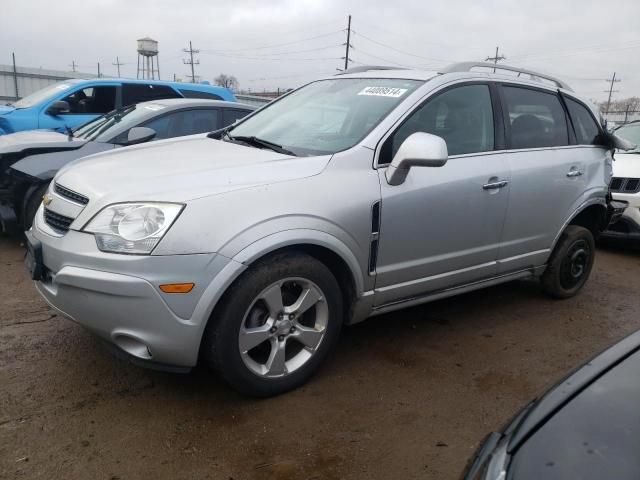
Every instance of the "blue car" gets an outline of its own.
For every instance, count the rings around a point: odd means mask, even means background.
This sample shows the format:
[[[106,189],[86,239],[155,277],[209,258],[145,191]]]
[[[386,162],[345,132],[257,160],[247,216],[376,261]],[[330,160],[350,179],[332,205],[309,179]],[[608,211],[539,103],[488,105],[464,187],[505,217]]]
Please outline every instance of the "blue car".
[[[200,84],[145,80],[108,79],[101,78],[92,80],[71,79],[56,83],[23,98],[10,105],[0,107],[0,135],[34,129],[52,129],[64,131],[83,124],[99,116],[118,108],[145,101],[175,98],[191,98],[236,101],[235,97],[231,91],[222,87]]]

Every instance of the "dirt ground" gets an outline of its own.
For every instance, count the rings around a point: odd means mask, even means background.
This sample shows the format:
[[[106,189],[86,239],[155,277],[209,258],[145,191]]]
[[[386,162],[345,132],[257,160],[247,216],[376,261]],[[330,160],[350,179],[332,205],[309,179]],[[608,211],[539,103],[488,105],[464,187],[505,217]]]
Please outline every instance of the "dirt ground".
[[[562,377],[569,370],[640,326],[640,250],[620,247],[599,248],[593,275],[583,292],[573,300],[555,301],[543,296],[534,282],[517,282],[371,319],[345,330],[337,352],[323,370],[304,388],[276,398],[261,401],[241,397],[203,369],[187,375],[146,371],[115,358],[81,327],[54,314],[38,297],[22,266],[23,251],[15,240],[0,238],[0,479],[234,479],[456,479],[486,433],[501,427],[519,408]]]

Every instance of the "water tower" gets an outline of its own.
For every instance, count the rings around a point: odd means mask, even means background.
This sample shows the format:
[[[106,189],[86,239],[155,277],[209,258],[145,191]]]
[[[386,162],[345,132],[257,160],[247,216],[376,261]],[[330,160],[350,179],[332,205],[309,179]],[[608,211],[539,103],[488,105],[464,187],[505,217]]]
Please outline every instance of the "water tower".
[[[137,68],[137,78],[150,79],[156,79],[156,73],[159,80],[160,78],[158,52],[158,42],[148,37],[145,37],[137,40],[138,63]]]

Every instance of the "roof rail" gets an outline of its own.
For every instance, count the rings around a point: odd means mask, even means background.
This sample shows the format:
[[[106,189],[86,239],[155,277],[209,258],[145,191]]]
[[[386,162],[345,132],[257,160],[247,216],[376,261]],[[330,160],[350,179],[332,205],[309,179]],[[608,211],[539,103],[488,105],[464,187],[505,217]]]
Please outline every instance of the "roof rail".
[[[376,70],[397,70],[401,68],[388,66],[364,65],[364,66],[353,67],[346,70],[341,71],[334,75],[340,75],[354,73],[358,73]]]
[[[549,81],[557,85],[557,87],[572,91],[574,90],[564,81],[549,75],[517,67],[507,65],[484,62],[463,62],[450,65],[439,72],[441,73],[464,72],[469,72],[473,68],[483,67],[484,68],[491,68],[495,70],[505,70],[528,75]]]

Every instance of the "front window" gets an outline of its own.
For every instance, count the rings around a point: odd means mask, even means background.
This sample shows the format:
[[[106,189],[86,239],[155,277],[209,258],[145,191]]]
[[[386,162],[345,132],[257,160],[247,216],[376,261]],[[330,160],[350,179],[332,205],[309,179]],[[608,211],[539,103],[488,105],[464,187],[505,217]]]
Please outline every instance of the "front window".
[[[388,114],[423,82],[414,80],[392,79],[339,78],[319,81],[310,84],[265,108],[228,132],[233,137],[255,137],[279,145],[299,156],[331,154],[350,148],[360,141]]]
[[[67,91],[74,86],[74,82],[68,81],[64,81],[53,84],[35,92],[13,103],[12,106],[16,108],[28,108],[41,103],[59,94]]]

